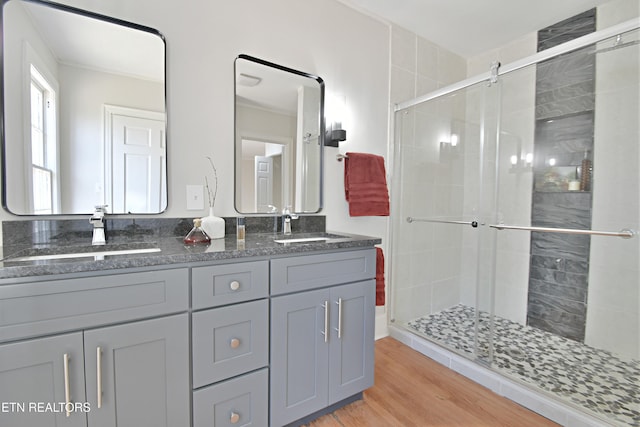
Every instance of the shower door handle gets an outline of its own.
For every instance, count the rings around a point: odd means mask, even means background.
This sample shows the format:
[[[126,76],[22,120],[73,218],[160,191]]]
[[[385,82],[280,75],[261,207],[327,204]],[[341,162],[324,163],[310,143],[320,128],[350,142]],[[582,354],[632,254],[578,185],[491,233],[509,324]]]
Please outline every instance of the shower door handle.
[[[630,229],[623,229],[617,232],[601,231],[594,230],[576,229],[558,228],[544,227],[522,226],[499,224],[490,224],[489,227],[499,230],[517,230],[541,232],[552,233],[558,233],[580,235],[594,235],[616,237],[627,239],[633,238],[636,234],[636,232]]]
[[[417,222],[440,223],[449,224],[466,225],[470,225],[474,228],[477,228],[479,224],[476,220],[470,221],[466,221],[446,220],[423,218],[407,217],[406,221],[409,223]]]

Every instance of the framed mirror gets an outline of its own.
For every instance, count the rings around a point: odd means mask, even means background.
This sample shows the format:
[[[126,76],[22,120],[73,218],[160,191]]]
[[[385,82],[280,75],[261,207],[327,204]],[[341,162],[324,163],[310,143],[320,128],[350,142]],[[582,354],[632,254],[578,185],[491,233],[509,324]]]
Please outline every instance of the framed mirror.
[[[246,55],[240,55],[235,62],[235,207],[238,212],[247,214],[280,212],[288,206],[293,213],[318,213],[322,207],[322,173],[324,137],[324,81],[319,77]]]
[[[107,212],[117,214],[150,214],[164,211],[167,205],[166,160],[165,42],[162,35],[153,29],[61,5],[39,0],[2,0],[2,73],[1,77],[3,205],[9,212],[20,215],[90,214],[96,205],[107,205]]]

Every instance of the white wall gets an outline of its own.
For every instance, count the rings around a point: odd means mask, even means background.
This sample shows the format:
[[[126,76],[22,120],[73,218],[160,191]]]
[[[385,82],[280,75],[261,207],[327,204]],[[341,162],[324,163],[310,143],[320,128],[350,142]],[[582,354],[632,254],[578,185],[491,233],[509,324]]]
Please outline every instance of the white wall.
[[[91,212],[93,206],[104,202],[103,192],[96,191],[97,186],[104,186],[103,154],[105,150],[103,143],[103,108],[105,104],[160,112],[164,112],[164,104],[161,95],[163,91],[162,83],[142,80],[130,77],[100,72],[67,65],[59,65],[59,81],[64,93],[59,102],[60,124],[59,128],[61,179],[61,188],[74,188],[73,192],[62,192],[62,212]]]

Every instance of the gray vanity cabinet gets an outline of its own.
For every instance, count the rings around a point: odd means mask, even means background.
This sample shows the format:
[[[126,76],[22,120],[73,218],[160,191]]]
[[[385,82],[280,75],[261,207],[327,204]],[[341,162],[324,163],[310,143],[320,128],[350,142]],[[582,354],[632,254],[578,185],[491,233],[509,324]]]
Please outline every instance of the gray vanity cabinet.
[[[4,427],[20,427],[24,426],[35,427],[83,427],[87,425],[85,412],[72,412],[69,417],[57,407],[56,412],[46,411],[46,407],[31,406],[43,402],[66,402],[65,389],[69,390],[71,402],[85,402],[83,343],[82,333],[74,333],[7,344],[0,346],[0,402],[16,404],[0,414],[0,424]]]
[[[0,345],[0,402],[23,402],[27,407],[25,412],[0,413],[0,426],[5,427],[52,427],[56,426],[125,427],[188,426],[190,417],[189,391],[188,269],[173,269],[160,271],[117,274],[55,280],[44,280],[0,286],[0,340],[7,342]],[[40,403],[62,406],[62,413],[43,409],[29,412],[29,405]],[[65,401],[76,405],[76,409],[68,415],[64,412]]]
[[[85,367],[87,399],[93,405],[87,415],[89,427],[97,426],[104,427],[129,426],[134,427],[175,426],[186,425],[189,415],[188,391],[189,387],[189,363],[188,314],[178,315],[130,323],[88,331],[84,333]]]
[[[374,371],[374,348],[375,280],[371,279],[375,274],[375,250],[361,251],[308,256],[272,261],[272,289],[296,290],[296,282],[306,289],[313,286],[321,288],[271,297],[271,340],[270,423],[272,427],[282,426],[308,416],[355,395],[373,385]],[[348,273],[343,276],[336,274],[336,270]],[[348,283],[350,279],[369,279]],[[348,284],[335,285],[342,280]]]
[[[269,314],[269,260],[263,260],[192,268],[192,326],[191,331],[192,343],[193,427],[213,426],[220,427],[227,426],[262,427],[267,425],[268,416]]]
[[[188,392],[189,382],[188,347],[188,314],[173,316],[51,337],[35,339],[0,346],[0,402],[20,402],[26,405],[25,412],[16,411],[0,414],[0,425],[7,427],[97,426],[101,427],[120,426],[153,427],[163,425],[185,425],[189,417]],[[44,407],[30,411],[29,405],[40,402],[60,404],[68,401],[78,405],[89,404],[90,411],[75,410],[67,417],[61,406],[55,414]],[[67,401],[66,389],[69,393]]]

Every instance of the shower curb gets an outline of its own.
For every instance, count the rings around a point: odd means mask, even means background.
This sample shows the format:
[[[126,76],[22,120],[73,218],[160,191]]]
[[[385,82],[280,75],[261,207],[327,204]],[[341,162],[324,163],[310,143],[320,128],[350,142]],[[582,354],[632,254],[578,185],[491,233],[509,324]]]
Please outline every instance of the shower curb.
[[[568,427],[599,427],[615,425],[592,416],[516,382],[509,379],[495,372],[412,333],[390,323],[388,327],[390,336],[435,361],[502,396],[559,424]]]

